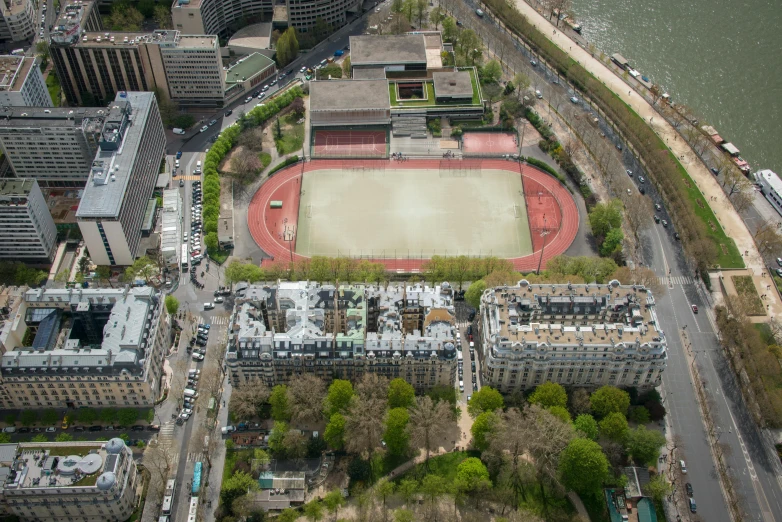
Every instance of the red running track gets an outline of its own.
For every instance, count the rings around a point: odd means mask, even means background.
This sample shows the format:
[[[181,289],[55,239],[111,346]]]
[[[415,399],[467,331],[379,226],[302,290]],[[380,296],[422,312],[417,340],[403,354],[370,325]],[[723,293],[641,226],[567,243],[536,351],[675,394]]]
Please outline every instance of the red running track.
[[[361,131],[339,130],[315,130],[313,154],[321,157],[366,156],[384,157],[386,152],[386,131]]]
[[[285,238],[287,233],[289,238],[297,225],[301,181],[304,173],[326,169],[340,169],[344,167],[345,160],[313,160],[306,163],[300,163],[282,170],[266,181],[254,195],[248,210],[248,225],[253,238],[260,248],[275,261],[301,260],[306,258],[290,251],[289,247],[295,250],[295,240],[291,245]],[[526,256],[511,259],[516,270],[526,272],[537,269],[541,254],[541,248],[545,239],[543,267],[551,257],[563,254],[575,239],[579,226],[579,214],[573,197],[560,182],[548,174],[532,166],[523,165],[523,180],[533,243],[533,253]],[[419,272],[426,259],[373,259],[385,264],[389,270],[403,272]],[[439,169],[441,160],[410,160],[405,162],[388,161],[387,169]],[[482,168],[504,170],[519,173],[518,163],[502,160],[482,160]],[[270,209],[270,201],[283,201],[282,209]],[[543,213],[547,218],[543,227]],[[356,160],[357,165],[363,164],[362,160]],[[542,237],[542,231],[548,232]]]

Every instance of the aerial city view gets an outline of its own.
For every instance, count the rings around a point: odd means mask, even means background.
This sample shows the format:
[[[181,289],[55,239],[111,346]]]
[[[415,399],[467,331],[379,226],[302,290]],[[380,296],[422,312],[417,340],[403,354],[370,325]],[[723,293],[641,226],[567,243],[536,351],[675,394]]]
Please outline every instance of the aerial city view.
[[[779,85],[782,13],[770,2],[648,0],[0,0],[0,522],[298,522],[326,520],[360,522],[782,522],[782,199]]]

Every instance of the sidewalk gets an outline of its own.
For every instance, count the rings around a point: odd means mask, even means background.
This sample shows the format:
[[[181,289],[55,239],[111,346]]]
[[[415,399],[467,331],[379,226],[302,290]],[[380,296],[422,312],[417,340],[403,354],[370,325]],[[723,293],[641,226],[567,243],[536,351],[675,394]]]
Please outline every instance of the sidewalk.
[[[682,164],[709,202],[713,197],[716,202],[711,208],[727,235],[735,241],[740,252],[748,252],[744,257],[747,268],[758,274],[765,269],[763,261],[756,248],[751,234],[715,179],[684,140],[680,139],[675,129],[645,100],[639,95],[629,90],[627,84],[598,59],[592,57],[590,53],[554,27],[546,18],[523,0],[515,0],[516,7],[532,23],[546,34],[547,38],[567,53],[588,71],[615,93],[647,122],[652,119],[652,128],[668,145],[673,154],[679,157],[683,157]]]

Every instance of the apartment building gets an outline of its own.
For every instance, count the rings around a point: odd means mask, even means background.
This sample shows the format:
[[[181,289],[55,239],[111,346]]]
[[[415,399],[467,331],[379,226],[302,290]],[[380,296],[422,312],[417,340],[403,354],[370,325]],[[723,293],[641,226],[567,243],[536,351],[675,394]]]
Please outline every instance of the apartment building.
[[[0,41],[9,42],[22,42],[31,39],[35,36],[37,23],[35,5],[33,0],[0,0]]]
[[[20,178],[35,178],[41,187],[55,188],[60,187],[85,187],[92,162],[98,150],[100,139],[108,108],[85,108],[5,107],[0,110],[0,149],[5,155],[16,176]]]
[[[529,389],[550,380],[566,386],[582,386],[595,387],[606,385],[648,388],[659,385],[667,362],[667,341],[657,321],[654,297],[649,289],[636,285],[622,285],[615,279],[608,284],[570,285],[532,284],[522,279],[515,287],[500,287],[487,289],[482,296],[479,323],[481,342],[480,351],[482,383],[506,393]]]
[[[338,28],[346,24],[348,13],[360,13],[362,2],[358,0],[286,0],[288,25],[302,32],[307,32],[315,26],[318,19],[333,27]]]
[[[39,186],[34,179],[1,179],[0,184],[0,259],[47,264],[52,262],[56,249],[57,230]]]
[[[136,489],[142,483],[131,451],[122,439],[114,438],[106,442],[83,442],[17,443],[0,445],[0,502],[5,512],[22,520],[88,522],[124,521],[129,518],[136,506]]]
[[[40,61],[38,57],[1,55],[0,60],[0,106],[24,107],[29,106],[52,107],[53,104],[40,69]]]
[[[151,407],[161,394],[161,377],[164,354],[171,342],[169,317],[164,307],[162,295],[151,287],[126,287],[105,289],[34,289],[26,292],[16,314],[0,332],[0,343],[6,350],[2,356],[0,396],[0,409],[103,407]]]
[[[98,265],[124,266],[132,264],[136,257],[147,203],[153,194],[166,144],[163,124],[154,94],[147,92],[119,92],[116,101],[109,106],[96,155],[90,169],[89,177],[76,214],[77,222],[93,262]]]
[[[386,287],[345,285],[336,286],[300,281],[296,282],[281,282],[272,286],[249,286],[237,292],[236,304],[230,325],[226,365],[235,386],[261,379],[270,386],[289,381],[293,375],[309,372],[329,381],[335,378],[355,380],[367,371],[393,378],[404,378],[420,392],[438,385],[453,386],[456,374],[456,324],[452,291],[448,284],[432,287],[420,285],[390,285]]]

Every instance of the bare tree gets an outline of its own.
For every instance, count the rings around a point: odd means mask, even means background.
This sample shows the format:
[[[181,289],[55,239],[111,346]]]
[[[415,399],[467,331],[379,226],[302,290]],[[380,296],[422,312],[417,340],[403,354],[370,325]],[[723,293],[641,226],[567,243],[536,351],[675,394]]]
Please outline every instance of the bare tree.
[[[723,178],[722,185],[726,192],[729,198],[738,192],[754,190],[752,183],[735,167],[726,170],[723,174]]]
[[[525,407],[524,414],[524,430],[527,449],[534,459],[541,494],[546,504],[545,481],[547,480],[558,486],[558,472],[557,467],[559,455],[575,435],[573,426],[536,405]]]
[[[437,437],[456,426],[452,409],[449,403],[442,401],[435,402],[428,396],[416,397],[416,404],[410,409],[410,418],[408,426],[411,446],[425,450],[425,460],[427,467],[431,450],[436,449],[438,442]]]
[[[263,167],[263,166],[257,153],[247,148],[243,148],[235,153],[231,160],[231,172],[240,178],[248,178],[258,173]]]
[[[261,408],[268,400],[270,392],[266,384],[259,380],[254,380],[234,388],[231,395],[229,410],[236,418],[243,419],[252,418],[258,416]]]
[[[520,495],[526,501],[526,486],[534,477],[534,472],[529,464],[523,457],[528,445],[526,424],[527,420],[518,408],[509,408],[502,416],[494,434],[490,436],[489,453],[497,456],[503,461],[507,471],[506,481],[513,490],[517,500]],[[516,501],[514,508],[519,505]]]
[[[651,226],[652,221],[651,217],[654,213],[651,201],[649,198],[637,193],[634,193],[625,199],[625,215],[627,224],[636,240],[639,238],[639,233]]]
[[[256,127],[244,130],[237,139],[237,145],[256,152],[262,152],[263,129],[260,127]]]
[[[757,229],[754,235],[755,241],[759,252],[762,256],[777,255],[782,251],[782,234],[775,224],[768,222],[763,222]]]
[[[388,379],[385,377],[372,372],[366,372],[356,386],[356,394],[365,399],[375,399],[386,402],[388,393]]]
[[[176,457],[176,451],[170,447],[170,444],[163,444],[158,441],[157,443],[148,445],[144,452],[142,459],[144,466],[151,472],[151,479],[149,491],[152,495],[152,499],[162,499],[162,495],[165,487],[166,482],[171,474]]]
[[[323,404],[326,394],[326,386],[322,379],[310,373],[306,373],[294,376],[288,385],[288,399],[293,421],[299,423],[317,422],[322,418]]]
[[[360,393],[354,400],[346,417],[345,432],[345,445],[348,452],[363,456],[366,455],[371,459],[372,454],[380,447],[382,435],[384,431],[384,414],[386,407],[385,395],[382,400],[375,396],[366,397]]]

